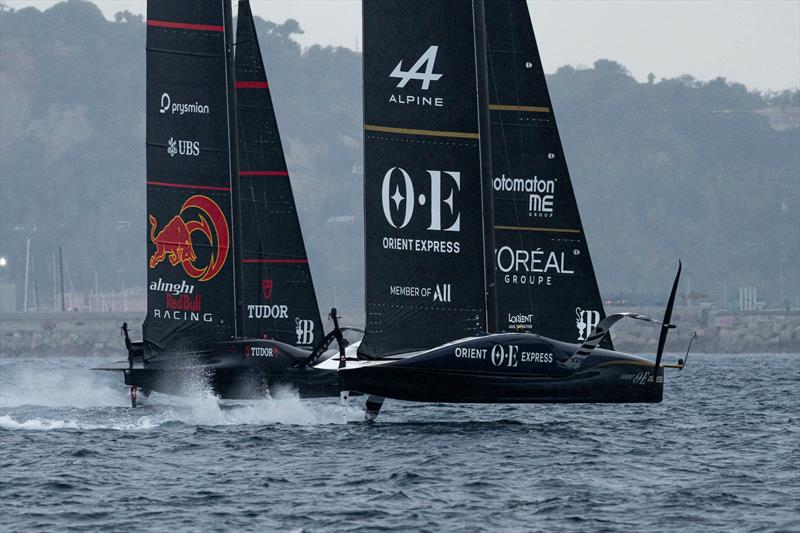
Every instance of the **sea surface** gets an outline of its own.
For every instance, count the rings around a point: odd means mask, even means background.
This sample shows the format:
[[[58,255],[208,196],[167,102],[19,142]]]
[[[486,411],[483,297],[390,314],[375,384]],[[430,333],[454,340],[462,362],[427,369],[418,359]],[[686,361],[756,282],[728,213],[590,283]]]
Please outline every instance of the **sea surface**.
[[[668,372],[662,405],[579,405],[481,406],[427,405],[388,401],[375,424],[360,423],[360,399],[352,397],[346,411],[337,400],[301,400],[289,391],[277,391],[274,398],[257,401],[220,401],[200,387],[187,399],[153,394],[143,407],[129,409],[129,397],[119,375],[87,370],[108,360],[69,358],[7,358],[0,361],[0,531],[211,531],[234,530],[271,531],[618,531],[800,531],[800,354],[708,355],[691,355],[686,370]]]

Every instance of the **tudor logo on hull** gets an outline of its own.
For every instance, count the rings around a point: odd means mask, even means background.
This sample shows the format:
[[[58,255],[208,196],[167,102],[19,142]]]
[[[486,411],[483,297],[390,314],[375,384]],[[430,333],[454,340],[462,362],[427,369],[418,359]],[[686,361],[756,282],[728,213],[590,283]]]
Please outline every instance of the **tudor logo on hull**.
[[[434,72],[435,64],[439,47],[431,44],[426,50],[407,71],[403,71],[403,59],[400,60],[389,75],[389,77],[398,79],[397,88],[402,89],[406,88],[412,80],[420,82],[420,89],[427,92],[430,88],[432,83],[442,78],[443,74]],[[411,94],[398,91],[390,95],[388,99],[389,103],[401,105],[410,105],[428,107],[443,107],[445,102],[443,97],[426,94]],[[415,88],[409,85],[409,89]]]

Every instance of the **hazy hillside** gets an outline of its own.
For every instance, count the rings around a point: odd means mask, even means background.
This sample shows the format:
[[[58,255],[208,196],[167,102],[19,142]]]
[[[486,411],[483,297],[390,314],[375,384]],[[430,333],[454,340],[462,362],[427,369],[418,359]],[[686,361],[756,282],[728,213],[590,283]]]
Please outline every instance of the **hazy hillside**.
[[[701,83],[688,78],[638,83],[614,62],[602,60],[584,71],[565,66],[549,78],[552,95],[602,292],[666,292],[678,256],[683,258],[692,279],[692,289],[719,299],[725,272],[729,273],[731,287],[752,283],[773,306],[800,292],[800,131],[791,117],[800,104],[798,92],[770,99],[724,80]],[[0,13],[0,252],[10,259],[6,274],[22,284],[25,242],[30,236],[42,298],[48,301],[51,252],[58,243],[64,246],[66,262],[77,291],[92,288],[96,270],[101,290],[144,284],[146,231],[144,197],[144,22],[139,18],[121,14],[116,22],[107,22],[93,4],[72,0],[41,13],[33,8]],[[363,296],[361,176],[353,171],[361,162],[361,56],[348,49],[312,47],[304,52],[291,36],[302,30],[293,20],[281,25],[258,20],[258,28],[322,307],[336,302],[347,311],[360,312]],[[773,128],[775,117],[789,117],[789,127]]]

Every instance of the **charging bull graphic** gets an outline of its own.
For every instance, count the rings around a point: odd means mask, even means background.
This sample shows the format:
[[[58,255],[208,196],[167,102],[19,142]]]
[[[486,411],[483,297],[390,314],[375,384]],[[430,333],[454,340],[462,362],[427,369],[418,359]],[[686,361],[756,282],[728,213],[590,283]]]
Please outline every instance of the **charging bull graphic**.
[[[157,248],[149,260],[149,268],[154,268],[168,257],[170,265],[174,267],[181,264],[188,275],[200,281],[208,281],[217,275],[224,265],[228,255],[229,245],[229,229],[227,221],[220,207],[210,198],[200,195],[194,195],[185,201],[178,215],[174,216],[156,235],[157,219],[152,215],[148,215],[151,227],[150,240]],[[194,232],[198,232],[207,239],[211,253],[207,266],[196,266],[197,257],[192,239]],[[196,211],[196,220],[186,220],[186,216]]]

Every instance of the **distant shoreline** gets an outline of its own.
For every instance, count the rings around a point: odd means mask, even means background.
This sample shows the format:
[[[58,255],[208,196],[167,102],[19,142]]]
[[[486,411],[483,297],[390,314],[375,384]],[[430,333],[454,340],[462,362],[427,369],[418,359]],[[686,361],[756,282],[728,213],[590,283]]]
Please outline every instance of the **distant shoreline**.
[[[141,337],[142,312],[49,312],[45,313],[3,313],[0,317],[0,357],[27,356],[100,356],[119,357],[125,354],[120,329],[123,322],[128,322],[134,340]],[[677,307],[673,320],[679,327],[670,337],[667,346],[667,352],[680,353],[685,351],[693,332],[698,335],[692,345],[692,353],[800,353],[800,311],[732,311],[712,310],[699,306]],[[622,322],[611,331],[615,348],[624,352],[647,354],[655,352],[658,328],[631,323]],[[660,320],[661,308],[642,307],[624,309],[643,313]],[[605,312],[610,313],[622,311],[610,306]]]

